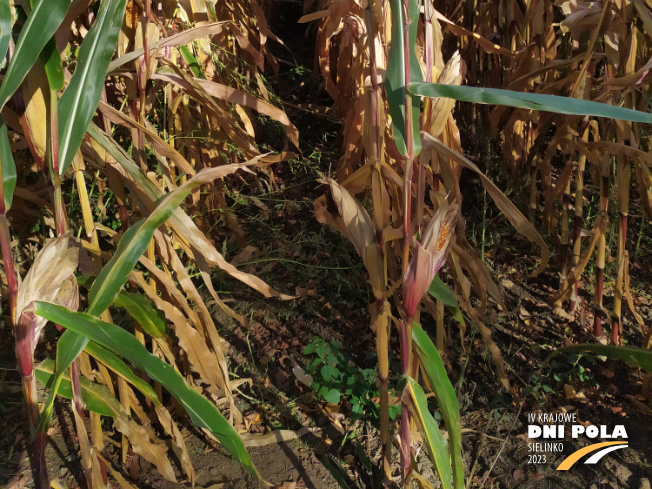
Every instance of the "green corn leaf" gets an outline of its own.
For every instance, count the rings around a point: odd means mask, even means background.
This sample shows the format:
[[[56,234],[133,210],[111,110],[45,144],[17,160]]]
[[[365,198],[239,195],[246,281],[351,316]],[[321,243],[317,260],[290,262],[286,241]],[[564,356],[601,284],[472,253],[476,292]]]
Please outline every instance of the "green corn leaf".
[[[104,416],[112,416],[113,412],[106,402],[106,399],[114,398],[108,388],[92,382],[84,377],[80,377],[82,395],[82,399],[88,410]],[[51,359],[47,359],[35,368],[35,375],[37,380],[44,385],[47,386],[55,380],[55,362]],[[60,382],[58,390],[59,394],[65,398],[72,399],[73,395],[69,376],[66,372]]]
[[[127,279],[129,274],[147,247],[153,236],[155,230],[162,225],[194,188],[217,178],[223,177],[245,166],[237,164],[231,164],[215,168],[208,168],[201,171],[194,177],[161,199],[157,207],[148,218],[141,220],[124,233],[118,245],[115,255],[103,268],[89,290],[89,313],[99,317],[114,301]],[[57,369],[54,381],[41,416],[39,427],[47,427],[51,418],[54,401],[60,381],[64,372],[87,345],[88,338],[77,335],[71,328],[60,337],[57,347]]]
[[[92,121],[87,128],[87,133],[117,161],[138,186],[139,190],[145,193],[150,200],[157,201],[163,196],[162,191],[142,172],[139,167],[130,157],[123,148],[119,146],[117,142],[98,127]]]
[[[585,353],[604,356],[610,359],[623,361],[636,368],[641,368],[648,372],[652,372],[652,350],[640,348],[622,346],[595,344],[581,344],[560,348],[554,351],[548,358],[564,353]]]
[[[179,50],[195,78],[205,79],[199,63],[192,53],[192,51],[186,46],[179,46]]]
[[[421,142],[419,121],[420,103],[420,97],[412,96],[406,92],[406,71],[404,45],[405,24],[403,0],[390,0],[392,20],[392,30],[385,82],[385,88],[390,114],[392,118],[395,143],[400,154],[407,155],[405,113],[406,95],[410,98],[412,109],[412,149],[414,157],[419,154],[421,147]],[[409,50],[410,82],[422,82],[421,69],[415,52],[417,30],[419,15],[419,5],[417,0],[408,0],[409,8],[409,27],[408,33],[410,50]]]
[[[452,315],[460,324],[465,325],[465,321],[462,313],[460,309],[455,295],[441,279],[436,275],[429,287],[428,291],[431,296],[442,301]]]
[[[458,489],[464,489],[464,467],[462,458],[461,427],[458,401],[455,391],[449,379],[438,351],[428,335],[417,323],[413,323],[413,330],[412,339],[420,360],[423,372],[438,401],[449,436],[449,449],[451,457],[453,470],[453,488]]]
[[[65,174],[82,142],[83,138],[95,112],[101,96],[109,63],[115,49],[125,10],[126,0],[103,0],[100,4],[96,19],[82,43],[79,50],[77,67],[59,103],[58,117],[60,162],[59,169],[61,175]]]
[[[499,89],[495,89],[465,86],[457,86],[433,83],[411,83],[408,89],[412,94],[434,98],[441,97],[450,98],[461,101],[494,105],[499,105],[564,114],[603,117],[645,123],[652,123],[652,114],[631,109],[585,100],[545,94],[535,94]]]
[[[157,227],[163,223],[165,219],[150,220],[149,226],[143,228],[148,219],[143,219],[133,225],[124,233],[119,242],[115,254],[111,259],[102,269],[90,288],[88,297],[89,303],[88,312],[99,317],[114,301],[127,279],[129,274],[147,247]],[[165,213],[162,217],[168,217]]]
[[[429,455],[439,474],[443,489],[448,489],[452,488],[452,480],[451,457],[449,452],[448,443],[444,438],[440,430],[437,422],[430,413],[424,391],[418,383],[412,378],[406,377],[402,396],[410,398],[408,404],[412,411],[413,416],[418,422],[421,428]]]
[[[65,83],[65,79],[60,54],[57,47],[55,38],[54,37],[50,39],[41,53],[40,58],[44,66],[49,86],[51,91],[56,92],[63,90]]]
[[[0,116],[0,154],[1,172],[0,179],[2,182],[2,189],[5,213],[10,208],[13,200],[13,196],[16,185],[17,179],[16,167],[10,145],[7,127],[3,119]]]
[[[72,332],[67,331],[62,334],[57,343],[56,367],[57,371],[62,371],[66,370],[84,349],[88,341],[80,338]]]
[[[10,38],[11,40],[12,24],[12,14],[9,0],[0,0],[0,63],[4,60],[7,54]]]
[[[440,300],[447,306],[456,308],[458,307],[458,303],[455,295],[438,276],[435,276],[428,290],[429,294],[435,298]]]
[[[53,36],[47,43],[40,55],[40,59],[44,66],[49,86],[51,91],[59,91],[63,90],[65,83],[65,78],[60,55],[56,42],[56,37]],[[29,0],[30,8],[31,10],[37,0]]]
[[[35,313],[97,343],[118,355],[122,356],[144,372],[153,380],[165,387],[184,408],[195,425],[208,430],[218,439],[231,455],[253,474],[260,477],[235,429],[221,413],[212,402],[188,385],[183,378],[173,367],[151,354],[134,336],[117,326],[100,320],[90,314],[75,312],[53,304],[39,301],[35,303]]]
[[[166,334],[166,324],[159,311],[147,298],[139,294],[121,291],[114,301],[115,306],[125,308],[127,312],[133,319],[137,321],[144,331],[153,338],[163,338]]]
[[[0,89],[0,111],[19,87],[27,73],[32,67],[48,42],[53,36],[64,19],[70,4],[70,0],[38,0],[35,6],[29,15],[22,29],[15,48],[14,53],[9,64]]]
[[[54,403],[63,378],[68,368],[84,349],[88,342],[87,338],[78,335],[71,331],[66,331],[59,339],[57,343],[57,352],[54,376],[50,381],[48,396],[46,400],[40,416],[38,430],[43,432],[47,432],[53,411]]]
[[[138,389],[142,393],[156,405],[161,404],[153,388],[149,384],[139,377],[118,357],[113,353],[95,342],[89,341],[85,348],[87,352],[111,370]]]
[[[454,308],[448,307],[449,311],[453,316],[456,321],[461,325],[464,326],[466,325],[464,317],[460,308]]]
[[[230,164],[218,167],[203,169],[181,186],[162,198],[154,211],[145,219],[141,220],[124,233],[111,260],[105,265],[93,283],[88,294],[89,305],[88,313],[98,316],[112,304],[141,255],[143,254],[152,238],[155,230],[167,220],[192,191],[196,187],[244,168],[241,164]]]

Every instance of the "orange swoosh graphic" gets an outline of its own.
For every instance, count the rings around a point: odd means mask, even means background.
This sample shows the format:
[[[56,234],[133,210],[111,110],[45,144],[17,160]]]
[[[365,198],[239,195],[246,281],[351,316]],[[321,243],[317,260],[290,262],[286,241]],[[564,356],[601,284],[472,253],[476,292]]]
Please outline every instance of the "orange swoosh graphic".
[[[597,450],[604,447],[620,444],[627,444],[627,441],[615,441],[611,442],[604,442],[590,445],[580,449],[570,455],[558,466],[556,470],[567,470],[575,464],[580,458],[589,453]]]

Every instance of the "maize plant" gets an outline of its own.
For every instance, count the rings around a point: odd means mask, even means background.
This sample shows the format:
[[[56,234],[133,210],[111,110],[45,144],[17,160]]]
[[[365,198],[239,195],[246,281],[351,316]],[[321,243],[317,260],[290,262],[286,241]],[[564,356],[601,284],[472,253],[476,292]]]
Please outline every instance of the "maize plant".
[[[155,418],[179,451],[182,471],[192,485],[197,477],[176,421],[161,400],[165,388],[187,412],[192,422],[221,444],[254,475],[259,475],[232,424],[242,417],[235,405],[225,352],[207,303],[188,273],[193,263],[213,300],[237,321],[244,322],[217,294],[211,282],[211,268],[218,268],[267,297],[287,298],[253,275],[238,270],[219,253],[205,232],[226,206],[225,189],[231,175],[273,178],[267,167],[292,155],[287,149],[298,144],[298,133],[283,111],[272,104],[262,76],[266,64],[278,69],[266,43],[275,36],[266,30],[263,11],[257,2],[161,2],[122,0],[71,2],[67,0],[0,1],[0,55],[7,62],[0,90],[0,182],[0,243],[15,336],[18,369],[23,383],[35,486],[40,489],[51,487],[45,463],[46,435],[57,396],[70,397],[83,470],[89,488],[109,487],[102,418],[108,416],[122,436],[120,446],[123,465],[131,452],[152,463],[166,480],[176,481],[166,445],[147,425]],[[21,282],[17,260],[25,254],[24,248],[11,245],[12,226],[22,233],[20,216],[30,215],[36,205],[53,238],[39,237],[42,247]],[[255,144],[252,111],[268,116],[286,128],[285,152],[261,155]],[[53,321],[62,333],[57,341],[56,358],[35,364],[35,350],[47,321]],[[196,223],[188,216],[199,204],[200,188],[209,192],[205,221]],[[123,308],[132,321],[127,330],[113,324],[112,310]],[[48,387],[47,398],[39,404],[36,380]],[[235,236],[244,237],[236,218],[227,220]],[[117,213],[118,226],[106,226],[108,211]],[[204,132],[203,142],[188,135]]]
[[[569,135],[578,123],[583,138],[597,122],[616,119],[615,128],[652,122],[648,113],[577,97],[585,89],[586,62],[568,97],[550,95],[551,91],[524,92],[530,79],[539,80],[546,71],[537,69],[556,54],[554,33],[541,21],[551,17],[549,2],[527,3],[532,11],[518,17],[535,25],[518,33],[536,40],[500,46],[473,22],[477,11],[463,12],[459,5],[450,6],[457,17],[453,21],[441,12],[449,5],[405,0],[359,2],[353,1],[319,5],[318,12],[302,17],[304,22],[322,18],[317,37],[317,62],[344,126],[344,148],[334,179],[326,179],[330,192],[315,203],[317,219],[340,230],[350,239],[366,266],[375,301],[370,307],[372,329],[376,335],[381,406],[381,439],[384,448],[382,462],[386,484],[393,479],[391,453],[392,428],[387,415],[388,350],[391,346],[392,325],[396,326],[403,375],[400,426],[401,479],[405,488],[415,479],[425,488],[428,484],[414,469],[411,431],[416,421],[444,487],[464,487],[458,404],[439,355],[448,340],[442,319],[445,304],[459,320],[463,342],[465,325],[460,309],[477,325],[494,358],[500,382],[510,389],[501,355],[483,318],[489,296],[504,308],[501,295],[488,270],[467,241],[459,211],[462,201],[459,182],[463,167],[476,172],[488,194],[517,231],[541,247],[541,262],[531,275],[538,275],[549,263],[548,247],[533,225],[477,167],[463,155],[459,130],[452,112],[456,100],[499,106],[491,114],[497,129],[513,107],[503,147],[513,155],[527,154],[532,182],[541,165],[551,162],[530,152],[513,150],[516,139],[529,150],[539,144],[554,120]],[[444,31],[459,39],[459,48],[475,43],[484,53],[503,56],[511,63],[528,65],[513,72],[520,77],[507,90],[462,86],[468,70],[458,50],[446,55]],[[592,236],[591,248],[569,266],[569,241],[562,238],[563,263],[562,290],[551,299],[558,302],[569,293],[604,230],[606,216],[601,213]],[[442,440],[417,382],[418,372],[422,372],[438,401],[449,436],[448,444]],[[419,326],[421,309],[436,318],[436,348]],[[566,179],[555,187],[558,196],[565,194],[575,166],[561,174]],[[371,193],[371,217],[354,195],[366,192]],[[594,162],[599,156],[569,136],[568,141]],[[455,291],[452,295],[436,274],[446,263],[447,281]],[[531,205],[532,215],[538,210],[536,182],[529,187],[537,205]],[[515,5],[500,13],[501,21],[513,18]],[[480,76],[477,63],[468,77]],[[560,215],[568,217],[568,205]],[[514,159],[511,167],[523,164]]]

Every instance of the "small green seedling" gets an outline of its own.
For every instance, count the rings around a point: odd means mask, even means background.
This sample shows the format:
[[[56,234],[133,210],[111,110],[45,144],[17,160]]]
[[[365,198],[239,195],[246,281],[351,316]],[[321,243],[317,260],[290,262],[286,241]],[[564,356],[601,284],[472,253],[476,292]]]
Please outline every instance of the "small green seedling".
[[[379,425],[379,405],[374,399],[378,399],[379,393],[376,383],[376,371],[370,368],[363,369],[353,363],[338,341],[327,341],[316,337],[305,347],[303,354],[312,357],[306,368],[306,373],[312,377],[311,389],[315,392],[318,398],[332,404],[338,404],[343,401],[351,404],[351,412],[353,420],[368,419],[375,425]],[[400,413],[400,405],[390,405],[390,418],[395,419],[396,415]]]

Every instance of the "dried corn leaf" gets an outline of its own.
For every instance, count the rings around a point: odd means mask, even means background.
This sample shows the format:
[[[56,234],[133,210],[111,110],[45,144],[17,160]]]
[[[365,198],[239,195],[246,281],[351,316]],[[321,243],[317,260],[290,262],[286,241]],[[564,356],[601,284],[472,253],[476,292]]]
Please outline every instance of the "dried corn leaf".
[[[166,223],[175,231],[176,238],[188,248],[193,256],[197,253],[203,256],[209,265],[218,267],[230,275],[256,290],[266,297],[275,297],[285,300],[291,299],[292,296],[278,292],[258,277],[241,271],[226,261],[201,231],[197,227],[190,217],[181,209],[176,209],[172,216]],[[142,173],[140,169],[117,143],[92,123],[88,129],[90,136],[113,157],[117,163],[114,167],[124,175],[136,182],[136,186],[150,201],[150,205],[159,200],[163,195],[162,191],[158,188]],[[251,159],[248,164],[253,165],[267,157],[263,155]]]
[[[184,310],[186,317],[173,312],[175,318],[168,317],[169,313],[177,308],[171,309],[169,303],[161,298],[151,294],[146,294],[166,316],[169,320],[176,319],[174,326],[174,332],[179,340],[179,346],[185,351],[192,366],[204,381],[215,389],[220,389],[226,393],[228,389],[226,382],[229,372],[224,372],[214,354],[209,348],[205,337],[201,332],[201,321],[195,312],[191,308],[187,301],[176,287],[172,278],[161,271],[151,262],[143,257],[140,261],[161,284],[164,288],[177,302]],[[131,273],[135,282],[147,293],[142,274]]]
[[[185,174],[192,176],[196,174],[195,169],[187,162],[185,158],[170,145],[156,134],[156,132],[142,125],[132,118],[114,108],[100,100],[98,107],[101,113],[105,115],[110,122],[119,125],[142,132],[152,145],[152,147],[158,156],[162,156],[169,159]]]
[[[502,47],[483,37],[476,33],[472,32],[467,29],[456,24],[448,19],[435,9],[434,14],[437,20],[441,21],[447,25],[452,33],[457,36],[469,36],[475,40],[487,53],[503,54],[509,56],[516,56],[520,53],[517,51],[511,51]]]
[[[384,265],[380,249],[376,240],[376,231],[373,223],[367,212],[356,199],[352,197],[346,189],[330,178],[321,178],[319,182],[329,185],[331,191],[330,195],[335,206],[332,212],[330,210],[318,212],[318,205],[315,209],[318,221],[330,224],[334,221],[340,221],[342,224],[335,226],[344,233],[351,242],[362,259],[369,274],[373,293],[376,298],[382,297],[385,288]],[[330,218],[326,215],[330,213]]]
[[[16,300],[16,318],[20,318],[23,311],[34,301],[45,301],[64,306],[76,311],[79,303],[79,292],[74,272],[77,267],[79,258],[79,249],[70,245],[70,236],[66,235],[51,240],[43,247],[34,260],[25,278],[18,288]],[[34,342],[38,341],[41,332],[48,319],[37,316],[35,321]]]
[[[192,464],[186,444],[177,424],[172,418],[169,412],[163,405],[156,407],[156,413],[159,420],[165,431],[172,439],[174,443],[179,449],[181,451],[181,455],[180,459],[182,467],[188,478],[191,485],[195,483],[196,479],[196,473]]]
[[[494,201],[497,206],[504,214],[517,231],[531,241],[540,246],[541,250],[541,262],[531,275],[536,276],[547,266],[549,259],[549,250],[543,239],[534,227],[492,181],[472,162],[459,153],[449,148],[436,139],[424,132],[422,132],[424,150],[432,150],[449,159],[457,162],[463,166],[475,172],[480,178],[483,186]]]
[[[264,67],[264,60],[262,54],[252,46],[248,40],[231,20],[221,22],[206,24],[197,26],[159,40],[149,46],[150,50],[161,50],[167,47],[174,47],[183,46],[202,38],[219,34],[227,30],[233,35],[241,48],[253,57],[258,68],[262,70]],[[112,72],[123,65],[128,63],[138,58],[144,54],[143,47],[132,51],[122,56],[111,62],[108,69],[108,73]]]
[[[226,102],[248,107],[277,121],[284,125],[286,128],[290,141],[298,148],[298,141],[299,133],[296,127],[291,123],[286,114],[282,110],[259,98],[248,94],[240,90],[229,87],[225,85],[210,81],[195,78],[194,81],[210,95]],[[180,86],[184,86],[184,81],[178,75],[154,74],[151,79],[157,79],[171,83]]]
[[[133,421],[120,403],[106,386],[98,384],[83,378],[81,380],[83,392],[100,400],[103,406],[111,413],[116,429],[128,437],[132,443],[134,451],[156,467],[162,476],[171,481],[176,482],[176,478],[167,454],[168,448],[164,443],[158,442],[146,428]],[[39,365],[39,370],[46,373],[50,376],[54,375],[55,365],[53,360],[48,359]],[[69,381],[69,373],[63,375],[65,381]],[[129,390],[133,397],[133,392]]]
[[[455,100],[447,98],[426,99],[426,118],[423,124],[423,129],[435,137],[439,137],[443,131],[456,102]],[[459,51],[456,51],[446,64],[439,77],[437,83],[445,84],[460,85],[466,72],[466,66],[460,55]]]
[[[578,281],[587,265],[590,258],[600,237],[604,237],[609,218],[605,212],[601,212],[595,222],[591,234],[591,238],[588,246],[582,254],[578,262],[573,267],[568,274],[565,282],[560,289],[550,296],[548,302],[552,304],[562,301],[570,294],[573,284]]]
[[[45,155],[47,146],[48,108],[50,101],[50,93],[48,83],[45,72],[38,62],[33,69],[29,71],[23,84],[23,98],[25,101],[25,118],[29,132],[29,139],[34,150],[42,159]]]
[[[491,337],[491,331],[483,322],[481,316],[477,313],[475,308],[472,306],[470,297],[464,287],[462,287],[463,294],[459,303],[462,308],[476,325],[477,324],[483,338],[489,349],[495,364],[497,373],[499,380],[506,390],[513,393],[514,392],[511,387],[505,369],[505,364],[499,349]],[[453,259],[453,263],[458,277],[463,277],[463,273],[457,261]]]

